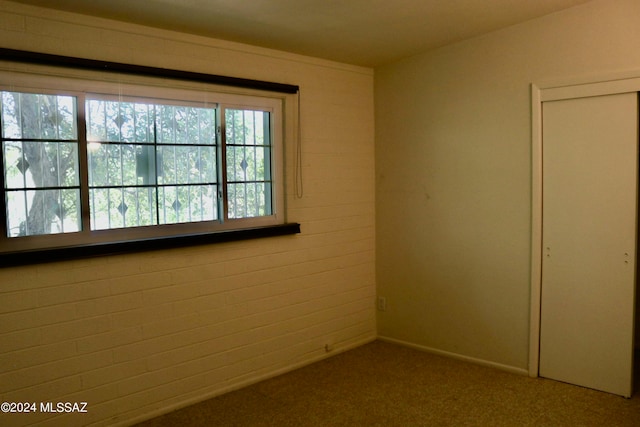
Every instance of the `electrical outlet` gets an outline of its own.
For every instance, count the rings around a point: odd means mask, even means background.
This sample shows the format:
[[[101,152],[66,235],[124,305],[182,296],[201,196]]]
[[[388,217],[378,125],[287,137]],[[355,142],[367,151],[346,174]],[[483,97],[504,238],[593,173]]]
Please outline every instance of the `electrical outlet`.
[[[384,297],[378,297],[377,302],[377,307],[379,311],[386,311],[387,307],[386,298]]]

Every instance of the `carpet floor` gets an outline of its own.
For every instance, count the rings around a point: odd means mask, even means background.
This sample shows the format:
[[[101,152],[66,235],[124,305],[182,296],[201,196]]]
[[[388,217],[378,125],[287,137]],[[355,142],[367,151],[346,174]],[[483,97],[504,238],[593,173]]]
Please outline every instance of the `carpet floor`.
[[[470,426],[640,426],[640,382],[636,374],[636,394],[630,399],[542,378],[531,378],[432,354],[380,341],[376,341],[292,372],[202,402],[141,423],[139,427],[191,426]]]

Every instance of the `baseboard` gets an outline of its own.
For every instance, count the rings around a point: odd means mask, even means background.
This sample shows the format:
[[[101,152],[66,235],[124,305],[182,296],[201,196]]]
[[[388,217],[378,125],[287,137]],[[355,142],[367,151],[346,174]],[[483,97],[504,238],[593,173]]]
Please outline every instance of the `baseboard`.
[[[226,387],[191,398],[176,402],[170,405],[165,406],[139,416],[127,419],[112,425],[115,427],[128,426],[142,422],[209,399],[270,379],[304,367],[328,358],[372,342],[378,338],[373,336],[341,346],[337,346],[330,352],[308,358],[300,362],[254,377],[232,384]]]
[[[433,348],[388,337],[382,336],[378,336],[378,340],[395,344],[434,354],[484,366],[495,368],[500,370],[522,375],[529,376],[529,370],[512,366],[467,356]]]

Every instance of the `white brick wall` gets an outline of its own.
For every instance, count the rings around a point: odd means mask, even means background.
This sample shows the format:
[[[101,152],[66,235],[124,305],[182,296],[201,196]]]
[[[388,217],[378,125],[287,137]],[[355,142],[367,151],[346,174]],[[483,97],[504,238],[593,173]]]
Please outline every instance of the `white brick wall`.
[[[304,195],[300,200],[293,195],[294,144],[287,145],[288,220],[301,223],[302,233],[298,235],[22,267],[0,268],[0,401],[87,401],[87,414],[0,414],[0,425],[101,425],[128,424],[286,371],[327,356],[323,346],[330,342],[338,352],[375,338],[373,70],[242,45],[50,11],[0,0],[0,39],[3,47],[298,84],[301,88]]]

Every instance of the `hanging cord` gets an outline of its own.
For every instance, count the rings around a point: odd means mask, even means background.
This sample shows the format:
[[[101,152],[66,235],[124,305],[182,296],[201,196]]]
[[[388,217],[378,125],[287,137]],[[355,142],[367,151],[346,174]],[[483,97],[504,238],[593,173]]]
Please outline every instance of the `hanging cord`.
[[[294,186],[296,198],[302,198],[304,193],[302,171],[302,147],[301,114],[301,99],[300,90],[298,90],[297,117],[297,130],[296,153],[296,157],[294,167],[295,178],[295,182]]]

